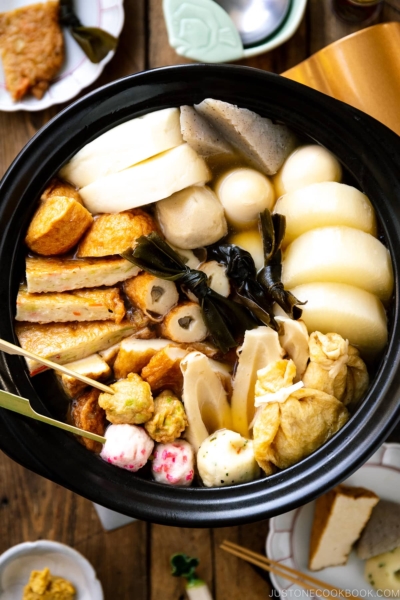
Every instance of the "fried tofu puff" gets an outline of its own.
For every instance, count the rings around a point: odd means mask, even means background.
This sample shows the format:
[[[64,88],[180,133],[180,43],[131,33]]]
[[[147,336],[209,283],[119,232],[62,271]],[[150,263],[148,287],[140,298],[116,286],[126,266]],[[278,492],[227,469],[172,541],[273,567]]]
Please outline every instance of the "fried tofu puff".
[[[150,385],[141,378],[138,374],[130,373],[127,378],[116,382],[110,386],[115,392],[115,394],[103,393],[99,395],[99,404],[106,412],[106,416],[109,421],[114,424],[140,424],[144,423],[150,419],[154,412],[154,404],[152,395]]]
[[[106,427],[106,413],[99,405],[98,400],[100,392],[93,388],[83,394],[77,399],[73,400],[71,413],[72,421],[75,426],[95,434],[104,435]],[[102,447],[101,443],[80,436],[78,439],[87,449],[97,453],[101,451]]]
[[[154,413],[150,420],[145,423],[145,428],[150,437],[156,441],[165,444],[173,441],[181,435],[188,423],[185,411],[182,402],[169,390],[164,390],[154,401]]]
[[[73,186],[66,182],[56,178],[52,179],[40,198],[41,201],[45,201],[52,197],[66,197],[71,198],[75,200],[81,204],[83,204],[82,199],[78,191]]]
[[[96,218],[91,227],[79,245],[77,257],[100,257],[120,254],[128,249],[136,246],[136,240],[143,235],[145,236],[156,230],[156,226],[154,221],[150,215],[140,209],[135,209],[114,214],[103,214]]]
[[[76,245],[82,236],[94,220],[88,210],[79,202],[72,197],[51,195],[48,199],[41,202],[29,226],[25,241],[30,250],[44,256],[52,256],[62,254],[68,251]]]
[[[159,321],[179,302],[179,295],[176,286],[174,282],[161,279],[154,276],[148,273],[142,273],[124,283],[124,290],[131,303],[139,308],[154,321]]]
[[[179,394],[183,386],[183,377],[180,366],[181,360],[187,355],[188,351],[181,348],[167,346],[155,353],[146,366],[142,370],[141,374],[142,378],[148,382],[153,392],[162,389],[171,389]]]

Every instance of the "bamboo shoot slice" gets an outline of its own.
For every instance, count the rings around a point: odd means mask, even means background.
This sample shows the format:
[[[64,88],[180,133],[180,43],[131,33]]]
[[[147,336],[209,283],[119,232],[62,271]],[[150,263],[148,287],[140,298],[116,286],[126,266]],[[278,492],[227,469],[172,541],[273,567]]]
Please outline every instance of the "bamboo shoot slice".
[[[244,340],[239,357],[238,365],[235,378],[233,382],[233,391],[231,404],[232,408],[232,414],[233,430],[248,438],[249,436],[249,428],[254,416],[254,391],[257,378],[257,371],[265,367],[271,362],[281,359],[284,354],[279,342],[278,334],[269,327],[262,326],[255,329],[246,331]]]

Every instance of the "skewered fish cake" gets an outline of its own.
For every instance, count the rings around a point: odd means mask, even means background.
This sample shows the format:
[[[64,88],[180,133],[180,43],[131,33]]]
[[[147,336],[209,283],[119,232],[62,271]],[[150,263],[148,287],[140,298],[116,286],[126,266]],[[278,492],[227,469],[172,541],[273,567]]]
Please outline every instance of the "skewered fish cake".
[[[189,343],[202,341],[208,336],[208,331],[203,319],[200,306],[194,302],[186,302],[177,306],[170,311],[164,319],[161,328],[163,336],[168,338],[175,342]]]
[[[124,284],[124,290],[131,303],[138,307],[151,319],[157,321],[161,320],[178,302],[179,296],[175,283],[171,281],[161,279],[144,272],[131,279],[127,280]]]

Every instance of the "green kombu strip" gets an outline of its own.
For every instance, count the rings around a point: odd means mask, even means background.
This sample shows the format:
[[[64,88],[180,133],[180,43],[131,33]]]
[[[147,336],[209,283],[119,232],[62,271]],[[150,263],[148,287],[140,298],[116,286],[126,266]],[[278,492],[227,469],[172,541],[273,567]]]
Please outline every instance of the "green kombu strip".
[[[110,51],[115,50],[117,44],[117,39],[106,31],[93,27],[84,27],[76,15],[73,6],[73,0],[60,0],[60,23],[70,29],[71,34],[75,40],[80,46],[92,63],[99,63]]]
[[[207,276],[204,272],[192,269],[185,265],[178,254],[157,234],[153,232],[147,236],[141,236],[137,241],[136,248],[127,250],[120,255],[143,270],[162,279],[174,281],[193,293],[198,299],[201,307],[205,323],[213,338],[215,345],[224,353],[237,346],[239,340],[244,334],[246,330],[256,328],[259,324],[258,319],[244,306],[226,298],[211,289],[207,284]]]

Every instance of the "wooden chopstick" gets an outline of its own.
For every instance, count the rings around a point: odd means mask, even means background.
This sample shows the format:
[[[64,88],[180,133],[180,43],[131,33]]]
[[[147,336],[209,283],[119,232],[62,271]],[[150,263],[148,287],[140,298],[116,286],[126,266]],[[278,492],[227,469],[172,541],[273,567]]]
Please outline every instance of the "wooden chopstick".
[[[224,550],[232,554],[265,570],[275,574],[310,591],[317,592],[326,591],[335,592],[335,596],[342,597],[345,592],[341,589],[324,582],[314,577],[282,564],[234,543],[224,540],[220,547]],[[346,591],[345,598],[356,598],[354,595],[350,595]],[[317,587],[310,584],[315,584]]]
[[[13,344],[2,339],[0,339],[0,350],[11,355],[19,355],[36,361],[54,370],[59,371],[67,375],[75,378],[90,386],[94,387],[104,392],[111,394],[115,394],[115,392],[112,388],[92,379],[71,370],[64,366],[48,360],[38,355]]]

